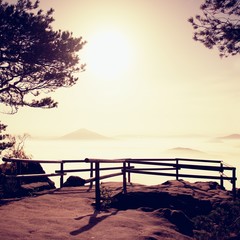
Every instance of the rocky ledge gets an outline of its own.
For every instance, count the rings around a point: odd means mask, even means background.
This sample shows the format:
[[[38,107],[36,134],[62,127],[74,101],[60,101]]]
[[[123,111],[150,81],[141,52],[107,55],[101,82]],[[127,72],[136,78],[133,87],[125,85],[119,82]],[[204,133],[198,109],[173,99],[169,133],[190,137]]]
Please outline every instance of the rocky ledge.
[[[146,186],[140,185],[128,186],[128,194],[119,193],[114,196],[112,200],[111,207],[121,210],[134,209],[140,209],[143,211],[151,212],[156,216],[165,218],[172,224],[174,224],[179,232],[190,237],[193,237],[197,239],[239,239],[240,227],[240,219],[238,215],[235,219],[233,215],[240,214],[239,195],[235,200],[231,192],[221,188],[219,184],[215,182],[198,182],[192,183],[181,180],[178,181],[174,180],[172,181],[168,181],[162,184],[153,186]],[[225,229],[226,238],[218,238],[218,234],[223,234],[221,228]],[[230,226],[226,225],[228,221]],[[213,218],[221,218],[217,220]],[[226,216],[228,219],[224,219]]]

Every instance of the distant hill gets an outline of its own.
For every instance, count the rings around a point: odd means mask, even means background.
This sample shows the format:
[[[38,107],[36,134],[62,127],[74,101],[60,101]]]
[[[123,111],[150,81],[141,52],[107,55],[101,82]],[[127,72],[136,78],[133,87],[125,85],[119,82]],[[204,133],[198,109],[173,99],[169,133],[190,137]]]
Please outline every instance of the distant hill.
[[[196,149],[181,147],[175,147],[177,148],[172,148],[167,150],[168,155],[169,154],[173,154],[178,156],[176,157],[202,157],[206,155],[206,153],[202,151]]]
[[[87,129],[82,128],[67,134],[61,137],[60,139],[73,140],[85,140],[100,140],[109,139],[108,137],[101,135],[95,132],[91,131]]]
[[[232,135],[223,136],[225,137],[220,137],[220,139],[240,139],[240,134],[230,134]]]

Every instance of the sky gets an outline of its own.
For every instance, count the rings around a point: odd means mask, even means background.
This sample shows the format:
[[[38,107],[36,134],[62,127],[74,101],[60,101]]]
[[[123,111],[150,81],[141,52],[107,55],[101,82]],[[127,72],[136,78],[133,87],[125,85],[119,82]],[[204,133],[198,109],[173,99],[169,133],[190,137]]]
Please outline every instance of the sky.
[[[0,118],[2,122],[8,125],[8,132],[12,134],[19,134],[28,133],[34,136],[61,136],[81,128],[85,128],[107,136],[130,134],[162,136],[171,135],[191,135],[198,134],[220,136],[235,133],[240,133],[240,57],[236,56],[221,59],[216,49],[210,50],[206,48],[200,43],[193,40],[193,30],[188,18],[200,12],[199,7],[203,0],[172,0],[168,1],[158,0],[63,0],[40,0],[40,7],[45,10],[53,7],[55,20],[53,24],[54,29],[68,30],[72,32],[75,37],[81,37],[88,42],[79,53],[81,63],[87,63],[86,71],[78,74],[79,78],[77,84],[70,88],[58,90],[50,95],[59,102],[58,109],[33,109],[26,107],[21,109],[14,115],[1,114]]]

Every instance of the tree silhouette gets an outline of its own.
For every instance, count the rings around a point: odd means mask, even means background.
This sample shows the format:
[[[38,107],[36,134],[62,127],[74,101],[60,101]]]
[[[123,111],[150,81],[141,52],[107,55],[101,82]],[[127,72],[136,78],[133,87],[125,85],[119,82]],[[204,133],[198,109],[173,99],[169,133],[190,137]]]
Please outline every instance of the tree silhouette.
[[[0,120],[0,157],[2,152],[3,151],[10,148],[14,146],[15,142],[15,139],[11,138],[12,137],[8,134],[4,133],[6,131],[7,125],[3,124]]]
[[[58,30],[54,31],[51,24],[54,20],[52,16],[54,10],[52,8],[44,14],[39,7],[39,1],[33,2],[30,0],[18,0],[16,4],[4,3],[0,0],[0,103],[11,108],[8,113],[16,113],[19,107],[26,106],[40,108],[52,108],[58,105],[51,97],[46,97],[45,94],[53,91],[61,87],[69,87],[75,84],[78,79],[74,74],[84,70],[85,64],[79,64],[78,51],[82,48],[85,43],[81,38],[74,38],[71,32]]]
[[[197,41],[202,42],[206,47],[211,49],[215,46],[217,47],[220,53],[220,57],[227,57],[231,55],[236,55],[240,53],[240,4],[239,0],[205,0],[205,3],[202,4],[200,8],[202,11],[202,16],[196,14],[195,18],[192,17],[188,20],[192,25],[195,31],[193,39]]]
[[[33,157],[29,154],[27,154],[24,148],[25,148],[25,143],[26,139],[30,136],[27,134],[22,134],[24,135],[12,136],[14,135],[9,135],[10,144],[11,143],[13,143],[14,144],[10,147],[4,152],[4,156],[7,158],[13,158],[26,159],[30,159]]]

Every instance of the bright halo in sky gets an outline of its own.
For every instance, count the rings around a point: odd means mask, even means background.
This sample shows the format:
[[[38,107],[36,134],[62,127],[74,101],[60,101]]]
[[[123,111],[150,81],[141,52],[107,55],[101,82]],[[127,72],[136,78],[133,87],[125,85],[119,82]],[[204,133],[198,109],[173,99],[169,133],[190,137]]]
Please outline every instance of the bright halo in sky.
[[[88,39],[87,47],[86,52],[86,57],[87,69],[97,76],[103,78],[115,78],[121,75],[127,71],[130,67],[132,60],[132,50],[130,46],[131,45],[126,36],[115,30],[109,30],[99,31],[92,36],[91,39]]]

